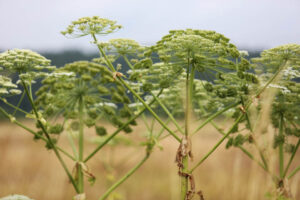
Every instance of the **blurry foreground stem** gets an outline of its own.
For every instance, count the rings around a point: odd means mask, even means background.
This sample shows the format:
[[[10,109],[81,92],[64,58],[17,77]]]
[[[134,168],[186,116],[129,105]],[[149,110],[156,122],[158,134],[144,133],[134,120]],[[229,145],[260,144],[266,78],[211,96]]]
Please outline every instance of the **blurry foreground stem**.
[[[148,152],[143,159],[135,166],[121,178],[106,191],[99,199],[100,200],[104,200],[118,187],[133,174],[142,166],[149,157],[150,154]]]

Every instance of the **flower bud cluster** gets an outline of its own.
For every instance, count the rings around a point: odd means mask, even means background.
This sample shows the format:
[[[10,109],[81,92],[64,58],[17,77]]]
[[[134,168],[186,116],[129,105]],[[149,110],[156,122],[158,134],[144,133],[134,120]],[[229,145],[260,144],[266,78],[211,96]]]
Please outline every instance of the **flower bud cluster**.
[[[96,132],[100,130],[97,124],[98,120],[103,117],[110,120],[115,126],[120,127],[123,125],[122,118],[129,118],[132,116],[132,112],[128,107],[130,100],[128,97],[124,88],[119,81],[114,79],[112,73],[103,65],[92,62],[84,61],[78,61],[66,65],[50,74],[42,81],[43,85],[36,93],[37,98],[35,103],[43,112],[46,117],[50,117],[60,115],[76,123],[79,118],[79,104],[80,100],[84,106],[84,122],[86,126],[91,127],[95,126]],[[131,132],[131,128],[129,126],[125,128],[125,132]],[[74,130],[77,129],[72,126]]]
[[[16,73],[19,75],[19,79],[29,84],[34,83],[35,79],[47,76],[48,72],[48,71],[52,71],[56,68],[53,66],[49,66],[50,64],[50,60],[49,60],[35,52],[25,49],[15,49],[13,50],[9,50],[4,52],[0,54],[0,66],[2,66],[11,73]]]
[[[0,75],[0,97],[4,97],[13,95],[17,95],[21,93],[21,90],[17,89],[17,85],[11,82],[13,81],[8,77]]]
[[[95,16],[91,17],[84,17],[72,22],[72,24],[68,26],[66,30],[61,32],[63,35],[73,37],[80,37],[88,35],[106,35],[114,32],[122,28],[122,27],[123,26],[115,24],[118,22],[107,19],[98,17],[99,16]]]
[[[285,63],[288,65],[285,69],[285,70],[289,69],[289,71],[290,71],[294,70],[299,72],[300,58],[300,45],[296,44],[289,44],[285,45],[282,45],[262,52],[260,57],[252,59],[252,60],[256,65],[258,69],[257,72],[260,73],[270,73],[271,76],[274,73],[278,70],[280,66],[284,65]]]
[[[139,45],[139,43],[133,40],[129,39],[120,38],[118,39],[112,39],[107,42],[103,43],[101,43],[102,48],[106,51],[109,52],[115,52],[122,56],[128,55],[133,56],[140,54],[143,52],[144,48]]]
[[[240,56],[238,50],[233,44],[229,43],[229,39],[220,34],[213,31],[186,29],[188,30],[178,30],[170,31],[170,33],[162,38],[152,49],[158,53],[162,61],[167,62],[184,62],[186,66],[188,60],[193,64],[194,64],[199,71],[203,71],[207,66],[211,66],[215,67],[225,65],[230,67],[228,68],[233,68],[234,64],[228,59],[229,57],[233,58],[237,58]]]

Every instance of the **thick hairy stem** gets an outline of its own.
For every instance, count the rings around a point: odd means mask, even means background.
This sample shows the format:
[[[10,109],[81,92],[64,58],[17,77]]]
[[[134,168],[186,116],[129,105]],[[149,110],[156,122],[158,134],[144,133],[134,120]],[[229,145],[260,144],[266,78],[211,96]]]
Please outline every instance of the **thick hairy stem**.
[[[83,107],[84,107],[82,98],[80,98],[78,103],[79,105],[78,109],[79,113],[79,130],[78,147],[78,158],[79,160],[77,161],[81,162],[83,161],[84,143],[84,126],[83,115],[84,115],[83,111]],[[78,187],[81,193],[85,192],[84,191],[84,175],[82,170],[82,166],[80,165],[78,165]]]
[[[104,200],[118,187],[126,180],[138,170],[145,162],[149,157],[149,156],[148,152],[145,157],[135,166],[127,173],[114,184],[98,199],[100,200]]]
[[[183,140],[181,144],[181,148],[182,152],[181,153],[183,157],[182,158],[182,169],[178,169],[181,170],[179,173],[181,177],[181,200],[185,200],[187,196],[188,190],[188,186],[189,176],[187,176],[189,173],[188,167],[189,165],[189,156],[191,156],[191,141],[189,137],[190,131],[190,127],[192,115],[192,106],[193,88],[193,84],[195,72],[195,68],[192,64],[190,72],[190,59],[188,59],[187,73],[186,78],[186,90],[185,111],[185,140]],[[186,144],[182,143],[185,141]]]
[[[31,105],[37,120],[40,126],[48,141],[56,156],[60,162],[73,186],[76,192],[79,193],[79,190],[75,182],[64,161],[60,155],[57,148],[56,147],[53,143],[50,137],[50,136],[47,131],[43,124],[40,120],[40,117],[34,104],[33,99],[32,99],[28,89],[25,83],[22,80],[22,84],[25,90],[27,96]]]

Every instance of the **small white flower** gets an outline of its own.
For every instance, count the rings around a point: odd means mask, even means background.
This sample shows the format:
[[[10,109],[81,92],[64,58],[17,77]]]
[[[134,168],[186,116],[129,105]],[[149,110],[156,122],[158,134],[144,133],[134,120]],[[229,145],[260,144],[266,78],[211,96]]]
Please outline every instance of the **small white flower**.
[[[249,55],[248,51],[244,50],[240,50],[239,52],[242,58],[243,57],[249,56]]]
[[[143,104],[139,102],[137,103],[132,103],[127,106],[131,108],[142,106],[143,106]]]
[[[113,103],[105,102],[101,103],[103,102],[96,104],[96,106],[103,107],[103,106],[107,106],[115,108],[117,108],[117,105]]]
[[[281,89],[283,93],[290,93],[291,91],[287,88],[286,87],[274,84],[269,84],[268,88],[272,87],[270,88],[276,88]]]

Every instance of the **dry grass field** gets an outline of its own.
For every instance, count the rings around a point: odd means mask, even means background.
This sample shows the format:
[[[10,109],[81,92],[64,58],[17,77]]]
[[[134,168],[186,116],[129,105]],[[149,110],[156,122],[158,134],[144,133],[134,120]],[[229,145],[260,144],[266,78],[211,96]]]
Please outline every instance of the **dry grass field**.
[[[12,194],[24,194],[36,200],[70,200],[74,194],[73,189],[53,152],[45,150],[43,141],[34,142],[31,135],[23,130],[8,123],[0,122],[0,197]],[[272,191],[273,187],[269,177],[258,167],[256,163],[252,162],[238,149],[225,150],[224,144],[194,172],[197,190],[202,191],[206,200],[257,200],[266,199],[265,195],[266,191]],[[177,175],[177,168],[174,161],[178,145],[169,137],[160,142],[163,150],[155,149],[150,158],[132,177],[118,188],[112,199],[143,200],[174,200],[178,199],[180,181]],[[144,146],[131,146],[122,145],[117,147],[106,147],[91,160],[87,164],[97,178],[96,182],[92,187],[86,182],[87,200],[96,200],[111,185],[111,181],[123,175],[144,155]],[[200,131],[202,132],[193,140],[193,152],[196,161],[202,157],[216,142],[220,136],[212,127],[208,126]],[[297,174],[289,183],[292,192],[296,199],[300,199],[300,174]],[[144,127],[138,126],[128,137],[135,141],[135,145],[143,140],[141,136],[144,132]],[[96,145],[87,140],[85,144],[88,152],[92,151]],[[67,144],[67,138],[62,136],[59,142],[59,147]],[[300,164],[299,151],[293,166]],[[65,158],[70,169],[73,167],[71,161]],[[87,137],[93,137],[92,131],[88,131]]]

